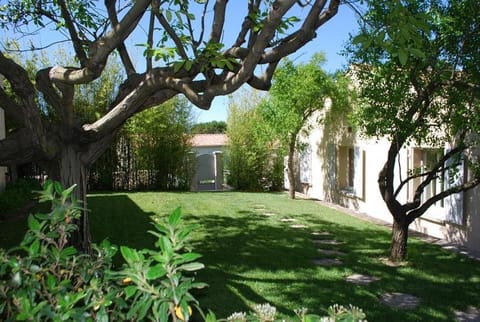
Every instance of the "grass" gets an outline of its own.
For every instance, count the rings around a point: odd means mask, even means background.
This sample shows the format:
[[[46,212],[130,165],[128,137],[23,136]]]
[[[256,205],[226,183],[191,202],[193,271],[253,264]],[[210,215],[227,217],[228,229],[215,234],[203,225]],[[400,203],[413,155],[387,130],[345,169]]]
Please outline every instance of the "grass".
[[[275,306],[280,313],[291,315],[295,308],[306,307],[312,312],[323,314],[329,305],[336,303],[347,305],[351,303],[362,308],[370,321],[453,321],[455,310],[465,310],[469,306],[478,306],[480,302],[480,263],[412,238],[409,241],[409,257],[407,266],[397,268],[384,265],[379,259],[388,255],[390,231],[307,200],[290,200],[283,194],[239,193],[169,193],[148,192],[140,193],[90,194],[88,207],[92,210],[90,218],[92,234],[95,242],[108,237],[112,242],[137,248],[152,247],[153,239],[147,232],[151,227],[152,222],[166,215],[176,207],[181,206],[185,221],[199,225],[193,236],[195,251],[203,254],[202,262],[207,266],[197,276],[198,280],[210,284],[209,288],[195,293],[202,306],[213,310],[219,317],[225,317],[236,311],[246,311],[255,303],[269,303]],[[312,231],[328,232],[344,244],[321,247],[335,249],[346,253],[341,258],[343,265],[332,267],[318,267],[311,261],[322,257],[313,241]],[[420,306],[414,310],[395,310],[380,303],[378,299],[385,292],[400,292],[412,294],[422,299]],[[345,281],[345,277],[353,273],[373,275],[381,279],[366,286],[355,285]],[[302,224],[309,227],[297,229],[289,227],[293,224]],[[295,222],[281,222],[286,218],[294,218]],[[1,230],[14,228],[3,225]]]

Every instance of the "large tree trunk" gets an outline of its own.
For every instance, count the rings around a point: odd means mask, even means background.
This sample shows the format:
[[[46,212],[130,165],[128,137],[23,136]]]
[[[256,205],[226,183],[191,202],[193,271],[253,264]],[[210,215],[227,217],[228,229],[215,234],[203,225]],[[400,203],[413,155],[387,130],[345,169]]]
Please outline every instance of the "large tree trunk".
[[[290,139],[289,146],[287,164],[287,171],[289,183],[289,196],[291,199],[295,199],[296,183],[294,158],[296,142],[296,136],[294,136],[294,137]]]
[[[87,209],[87,191],[88,169],[87,165],[81,160],[82,153],[76,150],[74,146],[70,145],[66,145],[62,151],[60,159],[58,162],[57,167],[53,166],[51,173],[52,179],[60,181],[64,188],[67,188],[75,184],[77,185],[73,193],[83,209],[81,218],[77,221],[78,229],[72,236],[71,243],[80,250],[89,254],[91,241]]]
[[[390,253],[390,259],[395,262],[402,261],[406,259],[407,251],[408,229],[409,225],[407,219],[398,220],[394,218],[392,230],[392,239]]]

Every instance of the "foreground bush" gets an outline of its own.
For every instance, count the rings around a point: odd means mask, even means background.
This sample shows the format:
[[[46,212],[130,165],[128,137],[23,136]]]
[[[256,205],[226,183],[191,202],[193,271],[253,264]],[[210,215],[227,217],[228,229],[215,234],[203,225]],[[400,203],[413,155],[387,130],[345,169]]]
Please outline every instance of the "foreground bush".
[[[20,245],[7,251],[0,249],[0,321],[26,320],[44,321],[188,321],[193,313],[207,322],[218,321],[212,311],[205,316],[198,302],[190,292],[194,289],[207,286],[195,281],[192,273],[204,267],[197,260],[202,256],[191,251],[188,243],[190,234],[196,225],[182,225],[180,209],[174,210],[165,221],[156,224],[150,233],[157,237],[156,250],[143,249],[138,250],[121,245],[120,252],[126,263],[118,270],[111,263],[119,248],[105,240],[98,245],[92,245],[92,254],[79,254],[75,248],[69,245],[70,235],[78,228],[75,224],[82,211],[72,194],[74,186],[65,190],[57,183],[47,182],[40,196],[40,201],[49,201],[53,204],[50,213],[30,215],[28,219],[29,229]],[[307,314],[306,309],[298,310],[292,321],[358,321],[365,317],[362,311],[354,307],[333,306],[329,312],[329,317],[322,318]],[[276,321],[276,309],[268,304],[256,305],[251,313],[240,312],[232,314],[226,321]]]

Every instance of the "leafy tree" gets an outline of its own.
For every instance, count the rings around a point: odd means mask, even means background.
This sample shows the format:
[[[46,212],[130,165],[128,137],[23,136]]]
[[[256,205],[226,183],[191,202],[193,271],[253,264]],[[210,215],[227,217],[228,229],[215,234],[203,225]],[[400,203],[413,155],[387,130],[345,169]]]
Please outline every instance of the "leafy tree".
[[[226,133],[227,127],[227,126],[226,122],[222,121],[209,121],[211,122],[199,123],[193,125],[192,129],[192,133],[195,134],[217,134]]]
[[[295,167],[294,162],[295,152],[299,146],[298,143],[299,135],[302,130],[309,131],[307,121],[318,111],[323,109],[329,99],[332,111],[348,106],[348,95],[345,95],[347,82],[340,75],[335,76],[327,74],[320,66],[325,60],[323,55],[315,54],[309,62],[296,65],[291,61],[287,60],[276,71],[273,84],[270,93],[270,97],[261,104],[261,112],[267,123],[273,130],[274,134],[287,148],[288,153],[287,160],[287,171],[290,184],[289,193],[290,198],[295,198]]]
[[[258,107],[261,97],[246,90],[240,97],[230,101],[229,108],[227,133],[229,140],[227,151],[227,166],[230,172],[228,179],[228,183],[238,190],[257,191],[268,189],[276,190],[282,187],[283,169],[283,154],[281,148],[273,137],[270,129],[263,119]]]
[[[0,103],[8,118],[19,125],[0,144],[0,164],[6,166],[31,162],[41,162],[52,179],[58,179],[65,187],[77,183],[76,197],[83,199],[85,195],[88,169],[109,146],[127,119],[139,112],[162,103],[179,94],[183,94],[191,102],[202,109],[208,109],[216,96],[230,94],[245,84],[264,90],[269,88],[272,75],[280,59],[297,50],[316,36],[315,31],[337,14],[341,0],[317,0],[306,3],[296,0],[252,0],[239,5],[237,1],[176,0],[158,1],[141,0],[137,1],[105,0],[103,8],[99,2],[83,0],[35,1],[11,0],[0,6],[0,28],[5,32],[12,30],[27,37],[28,49],[40,49],[40,35],[48,32],[52,39],[70,43],[74,64],[65,66],[57,65],[36,70],[32,80],[25,66],[17,62],[8,55],[8,48],[0,50],[0,72],[6,80],[6,89],[0,89]],[[85,121],[77,114],[74,104],[78,86],[93,82],[103,75],[108,58],[117,52],[124,68],[122,84],[110,92],[114,97],[104,112],[91,121]],[[145,49],[145,63],[141,72],[132,62],[127,45],[130,36]],[[225,31],[227,12],[237,15],[242,14],[244,18],[235,39],[222,39],[224,34],[232,35],[232,30]],[[79,243],[84,248],[88,248],[89,240],[86,220],[80,230]],[[235,5],[237,10],[226,10]],[[264,70],[260,76],[255,72]]]
[[[184,97],[174,97],[173,99],[161,105],[142,112],[136,115],[127,122],[124,131],[134,149],[135,158],[137,162],[136,166],[137,170],[143,169],[148,170],[154,169],[156,174],[152,187],[163,190],[181,189],[185,190],[190,188],[190,181],[192,174],[191,165],[188,164],[188,154],[191,150],[189,140],[190,136],[187,134],[190,130],[192,121],[191,106]]]
[[[480,24],[480,8],[476,1],[468,0],[450,1],[390,1],[395,5],[387,6],[387,2],[372,3],[368,8],[367,23],[348,49],[352,62],[356,63],[353,70],[361,91],[362,102],[356,113],[356,121],[367,136],[388,138],[391,142],[386,161],[378,177],[380,193],[393,217],[393,230],[390,258],[396,261],[405,259],[407,251],[408,227],[416,219],[423,215],[433,205],[450,195],[463,192],[480,184],[480,165],[474,151],[479,142],[478,137],[480,122],[480,64],[480,37],[477,29]],[[401,149],[412,146],[417,146],[440,149],[443,153],[427,167],[411,169],[405,177],[396,165]],[[435,182],[440,182],[442,188],[429,196],[425,191]],[[402,195],[409,185],[414,189],[405,201]],[[462,169],[468,165],[469,175],[461,175]]]

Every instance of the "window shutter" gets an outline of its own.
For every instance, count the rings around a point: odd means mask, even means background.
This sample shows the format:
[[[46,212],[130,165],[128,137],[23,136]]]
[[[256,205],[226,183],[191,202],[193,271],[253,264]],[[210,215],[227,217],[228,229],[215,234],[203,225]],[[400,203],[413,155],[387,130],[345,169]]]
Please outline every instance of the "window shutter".
[[[331,191],[335,191],[336,190],[337,182],[336,176],[337,160],[337,153],[335,144],[331,143],[330,142],[327,146],[327,162],[326,167],[327,171],[327,175],[329,187]]]
[[[312,180],[311,181],[312,171],[312,157],[311,148],[312,147],[308,146],[301,152],[300,159],[300,182],[302,183],[306,183],[310,184]]]
[[[446,209],[446,221],[461,225],[463,224],[463,193],[456,193],[448,196],[444,199],[444,205]],[[463,184],[464,174],[464,169],[465,165],[463,159],[460,164],[457,168],[457,172],[453,173],[446,172],[445,177],[444,184],[445,186],[445,190],[450,188],[456,186]],[[446,163],[447,166],[453,163],[449,158]]]
[[[359,199],[364,199],[364,154],[363,149],[362,151],[360,147],[354,147],[354,192],[355,196],[361,198]]]

